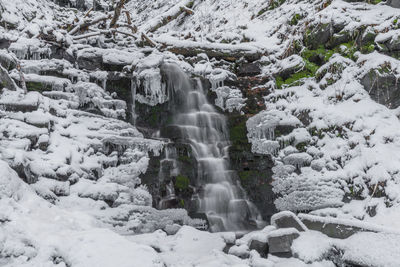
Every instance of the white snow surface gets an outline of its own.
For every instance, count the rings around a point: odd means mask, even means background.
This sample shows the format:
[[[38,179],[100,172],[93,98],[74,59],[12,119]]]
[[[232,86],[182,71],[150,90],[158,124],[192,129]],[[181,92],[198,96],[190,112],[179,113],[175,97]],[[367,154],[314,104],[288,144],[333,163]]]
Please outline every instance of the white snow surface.
[[[297,211],[311,210],[312,214],[352,221],[356,219],[379,226],[380,233],[358,233],[345,240],[334,240],[314,231],[301,232],[292,247],[296,258],[286,259],[270,256],[265,260],[255,251],[248,251],[249,242],[254,239],[266,241],[268,234],[282,234],[293,230],[276,230],[272,226],[248,234],[237,240],[230,234],[212,234],[184,226],[172,237],[160,230],[179,221],[189,224],[193,223],[184,210],[160,211],[151,208],[152,198],[138,176],[147,170],[150,153],[160,153],[164,142],[147,139],[132,125],[122,120],[128,111],[127,104],[107,92],[107,73],[98,69],[92,71],[64,60],[50,59],[51,45],[37,37],[42,33],[53,33],[57,42],[68,45],[65,55],[88,61],[86,68],[98,63],[124,68],[118,75],[130,70],[140,78],[141,91],[134,95],[139,102],[154,106],[168,101],[168,94],[162,86],[159,65],[163,62],[174,61],[186,71],[209,79],[217,96],[216,105],[227,112],[242,112],[246,99],[239,88],[224,86],[224,80],[235,78],[229,68],[203,54],[186,62],[179,56],[149,48],[136,47],[134,38],[116,35],[114,44],[104,43],[103,37],[92,37],[73,43],[65,28],[84,13],[71,8],[61,8],[52,1],[40,0],[0,0],[1,23],[0,38],[11,41],[10,47],[1,51],[1,55],[20,63],[26,82],[39,83],[45,93],[2,90],[0,98],[0,265],[11,266],[219,266],[335,266],[323,258],[333,247],[343,252],[342,259],[355,264],[370,266],[398,266],[400,236],[390,229],[400,227],[400,134],[399,109],[391,109],[373,101],[359,80],[371,71],[385,71],[400,78],[400,61],[379,51],[368,54],[356,53],[354,60],[335,53],[317,72],[323,79],[305,78],[302,85],[286,85],[279,91],[272,80],[267,84],[273,92],[265,98],[266,109],[247,120],[248,138],[254,153],[272,155],[275,162],[273,189],[280,196],[275,202],[278,209]],[[382,4],[372,5],[364,2],[348,3],[340,0],[326,1],[315,0],[309,1],[288,0],[272,10],[267,10],[268,1],[252,0],[194,1],[193,15],[184,14],[148,35],[154,41],[191,48],[200,42],[203,47],[230,52],[234,49],[261,53],[262,75],[273,77],[278,72],[296,67],[305,68],[305,62],[297,55],[290,55],[290,49],[306,30],[302,25],[314,26],[330,22],[353,34],[362,26],[378,34],[373,41],[377,44],[398,41],[399,10]],[[172,0],[131,0],[125,5],[140,33],[146,31],[190,1]],[[229,255],[222,252],[226,242],[236,242]],[[347,194],[354,194],[361,198],[344,204],[343,199]],[[295,14],[302,14],[297,26],[289,23]],[[14,69],[9,75],[17,81],[22,78]],[[93,11],[88,17],[104,16],[104,12]],[[337,73],[323,73],[340,64]],[[277,129],[291,129],[289,134],[278,133]],[[375,217],[367,213],[372,207],[377,211]],[[43,73],[56,72],[57,78]],[[244,253],[249,259],[239,259]],[[123,15],[120,22],[127,23]]]

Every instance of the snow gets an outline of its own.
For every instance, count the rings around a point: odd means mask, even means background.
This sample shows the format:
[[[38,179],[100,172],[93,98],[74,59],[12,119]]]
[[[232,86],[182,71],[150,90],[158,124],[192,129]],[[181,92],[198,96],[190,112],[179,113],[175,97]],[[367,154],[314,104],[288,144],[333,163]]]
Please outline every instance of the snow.
[[[134,25],[161,46],[154,48],[141,48],[137,39],[116,34],[113,38],[94,37],[76,42],[65,30],[84,14],[72,8],[62,8],[48,0],[0,0],[1,17],[0,38],[5,47],[0,53],[9,62],[20,63],[26,82],[40,82],[47,93],[2,90],[0,100],[0,244],[1,256],[0,265],[21,266],[334,266],[323,257],[332,246],[343,252],[343,259],[365,266],[396,266],[400,238],[398,237],[400,192],[400,135],[399,111],[374,102],[359,80],[370,72],[400,77],[400,60],[384,55],[383,42],[392,44],[399,39],[398,10],[381,3],[375,6],[364,2],[349,3],[339,0],[328,2],[287,0],[278,7],[268,10],[266,1],[207,0],[194,2],[192,15],[182,14],[164,26],[150,32],[160,22],[191,1],[146,1],[132,0],[125,4]],[[312,215],[324,215],[327,222],[338,222],[371,229],[380,233],[358,233],[346,240],[332,240],[314,231],[301,232],[292,247],[298,259],[262,258],[254,251],[248,251],[249,242],[256,239],[264,241],[268,235],[283,234],[289,230],[276,230],[271,226],[236,239],[233,233],[213,234],[196,230],[188,226],[181,227],[176,235],[168,236],[161,229],[175,231],[179,224],[195,225],[202,223],[189,218],[184,210],[158,211],[150,207],[153,199],[139,177],[148,169],[150,154],[160,155],[165,143],[159,140],[147,139],[133,126],[125,121],[128,104],[107,92],[109,71],[96,69],[104,64],[123,69],[112,74],[132,80],[132,96],[140,103],[152,106],[165,103],[169,100],[159,67],[164,62],[173,62],[189,73],[207,78],[217,96],[215,104],[224,111],[243,114],[246,100],[245,90],[226,84],[236,78],[228,63],[200,54],[189,59],[167,52],[171,45],[178,45],[188,49],[201,49],[260,56],[261,76],[272,78],[266,86],[272,91],[264,100],[266,109],[248,119],[246,126],[253,153],[270,155],[275,164],[272,186],[277,198],[274,203],[279,210],[310,211]],[[299,86],[284,85],[282,91],[275,88],[274,78],[281,72],[293,69],[302,70],[306,62],[291,49],[307,30],[321,24],[330,24],[354,35],[362,26],[377,34],[374,41],[379,50],[368,54],[355,53],[352,60],[336,53],[317,72],[318,79],[304,78]],[[78,60],[73,64],[65,59],[54,59],[51,42],[41,41],[41,33],[53,33],[57,42],[66,47],[65,58]],[[289,23],[295,13],[303,15],[298,25]],[[93,10],[88,19],[104,16],[108,13]],[[235,243],[229,255],[223,252],[226,243]],[[18,82],[20,74],[14,70],[9,74]],[[100,1],[102,6],[110,6],[109,1]],[[251,257],[242,260],[232,254]],[[126,16],[121,16],[121,23],[126,23]],[[349,195],[354,199],[344,204]],[[150,234],[125,236],[145,232]],[[93,1],[85,1],[88,8]]]
[[[292,250],[298,258],[306,263],[313,263],[320,262],[330,254],[332,253],[339,252],[338,256],[340,260],[350,264],[365,266],[397,266],[398,262],[397,258],[400,252],[399,247],[399,234],[381,233],[361,232],[353,235],[347,239],[343,240],[330,238],[316,231],[301,232],[299,237],[293,241]]]
[[[301,233],[299,237],[294,240],[291,247],[292,251],[296,256],[298,258],[307,263],[311,263],[316,261],[320,261],[324,259],[330,251],[333,245],[333,241],[322,233],[315,231],[307,231]]]
[[[389,267],[398,265],[398,256],[400,252],[400,240],[398,234],[376,233],[358,233],[347,239],[346,242],[339,242],[338,247],[344,250],[343,259],[352,262],[352,263],[367,266],[385,266]],[[374,244],[372,245],[368,245],[366,244]]]
[[[222,253],[225,243],[218,233],[213,234],[195,229],[184,225],[174,236],[168,236],[164,233],[159,231],[149,234],[128,237],[128,239],[142,244],[146,244],[155,247],[160,251],[159,255],[165,262],[169,266],[183,267],[190,266],[248,266],[245,261],[232,256]]]

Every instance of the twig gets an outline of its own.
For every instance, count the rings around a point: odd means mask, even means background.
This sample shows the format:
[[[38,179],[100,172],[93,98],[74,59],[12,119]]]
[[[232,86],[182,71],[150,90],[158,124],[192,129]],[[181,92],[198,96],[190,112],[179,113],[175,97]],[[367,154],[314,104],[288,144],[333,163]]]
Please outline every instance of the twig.
[[[116,24],[119,18],[121,13],[121,9],[122,9],[125,3],[125,0],[120,0],[117,5],[114,11],[114,15],[113,18],[110,23],[110,28],[115,28],[116,26]]]
[[[155,42],[150,39],[145,33],[142,33],[141,36],[142,40],[147,42],[151,47],[155,47],[156,46]]]

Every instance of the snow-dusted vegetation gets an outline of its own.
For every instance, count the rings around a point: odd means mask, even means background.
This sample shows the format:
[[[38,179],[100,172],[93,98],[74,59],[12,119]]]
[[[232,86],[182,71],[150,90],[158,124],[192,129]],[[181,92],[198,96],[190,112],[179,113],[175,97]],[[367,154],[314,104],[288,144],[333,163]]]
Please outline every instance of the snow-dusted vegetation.
[[[62,266],[66,267],[117,266],[181,267],[194,266],[249,266],[253,267],[286,266],[399,266],[400,248],[400,2],[396,0],[345,1],[341,0],[153,0],[0,0],[0,266]]]

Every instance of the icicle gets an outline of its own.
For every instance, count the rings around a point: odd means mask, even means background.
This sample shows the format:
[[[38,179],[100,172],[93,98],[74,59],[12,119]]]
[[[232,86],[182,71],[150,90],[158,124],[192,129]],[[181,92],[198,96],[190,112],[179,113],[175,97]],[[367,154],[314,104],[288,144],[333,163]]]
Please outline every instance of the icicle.
[[[136,116],[135,109],[136,95],[136,91],[137,87],[136,82],[134,78],[132,78],[131,81],[131,89],[132,103],[131,108],[132,124],[135,125],[136,125]]]
[[[107,78],[104,78],[102,81],[102,87],[105,91],[106,90],[107,80]]]

